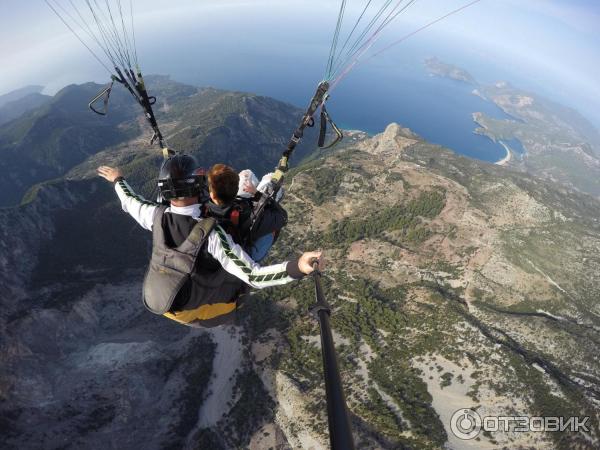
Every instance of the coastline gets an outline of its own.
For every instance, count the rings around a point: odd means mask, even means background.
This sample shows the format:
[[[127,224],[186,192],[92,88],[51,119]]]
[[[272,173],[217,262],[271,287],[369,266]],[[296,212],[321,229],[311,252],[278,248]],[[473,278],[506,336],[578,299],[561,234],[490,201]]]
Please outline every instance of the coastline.
[[[502,159],[493,164],[502,166],[506,165],[511,161],[512,157],[512,153],[509,147],[502,141],[498,141],[506,150],[506,156]]]
[[[503,166],[508,164],[512,159],[512,152],[508,146],[501,140],[497,140],[491,135],[487,132],[488,128],[486,124],[480,121],[479,119],[482,113],[478,112],[473,112],[472,115],[473,122],[475,122],[480,128],[473,130],[473,133],[484,137],[488,139],[496,145],[500,144],[506,151],[505,157],[497,161],[493,162],[488,160],[492,164]],[[478,94],[474,94],[478,96]]]

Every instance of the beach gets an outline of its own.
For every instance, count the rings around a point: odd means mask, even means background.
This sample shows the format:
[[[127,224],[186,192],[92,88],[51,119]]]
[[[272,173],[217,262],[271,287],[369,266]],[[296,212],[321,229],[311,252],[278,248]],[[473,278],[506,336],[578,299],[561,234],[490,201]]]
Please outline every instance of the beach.
[[[506,152],[506,156],[502,159],[494,163],[497,165],[506,165],[511,161],[512,157],[512,153],[510,149],[504,142],[500,141],[498,142],[505,148]]]

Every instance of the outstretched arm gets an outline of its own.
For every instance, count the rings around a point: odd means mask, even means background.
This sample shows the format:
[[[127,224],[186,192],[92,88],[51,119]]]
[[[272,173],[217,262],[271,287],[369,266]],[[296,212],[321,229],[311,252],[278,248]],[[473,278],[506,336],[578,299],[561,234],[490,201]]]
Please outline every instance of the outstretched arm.
[[[230,236],[220,227],[216,227],[208,238],[208,251],[214,258],[218,260],[225,270],[242,280],[249,285],[256,288],[263,288],[285,284],[301,278],[313,270],[311,260],[321,258],[321,252],[304,253],[299,259],[269,266],[261,266],[252,260],[239,245],[235,244]]]
[[[154,213],[158,205],[145,199],[141,196],[137,195],[124,179],[121,172],[118,168],[114,168],[107,166],[102,166],[98,168],[98,175],[115,184],[115,189],[120,200],[123,210],[128,213],[144,228],[148,230],[152,230]]]

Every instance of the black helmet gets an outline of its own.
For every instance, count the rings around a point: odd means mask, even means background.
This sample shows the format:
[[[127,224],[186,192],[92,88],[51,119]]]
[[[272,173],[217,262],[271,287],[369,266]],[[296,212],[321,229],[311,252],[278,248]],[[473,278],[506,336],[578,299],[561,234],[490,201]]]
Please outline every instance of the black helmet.
[[[158,185],[162,199],[168,200],[185,197],[193,197],[197,196],[202,197],[206,190],[206,174],[204,169],[199,168],[195,158],[189,155],[177,154],[164,161],[161,167],[159,175]]]

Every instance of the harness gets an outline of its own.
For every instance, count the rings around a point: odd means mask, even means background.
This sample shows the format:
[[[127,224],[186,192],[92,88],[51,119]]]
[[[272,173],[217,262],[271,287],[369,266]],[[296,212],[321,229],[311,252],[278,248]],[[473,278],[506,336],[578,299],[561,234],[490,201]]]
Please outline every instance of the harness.
[[[232,237],[235,242],[245,248],[252,244],[252,240],[249,235],[253,208],[252,201],[237,197],[233,204],[225,208],[218,210],[209,203],[204,203],[203,216],[214,218],[221,227]]]
[[[190,282],[200,250],[216,224],[216,220],[211,218],[200,220],[194,227],[185,241],[177,247],[172,248],[167,246],[165,242],[165,234],[161,224],[162,217],[167,207],[162,205],[156,209],[153,221],[153,246],[151,260],[143,283],[143,300],[146,307],[153,313],[162,315],[170,310],[177,296],[186,283]]]

